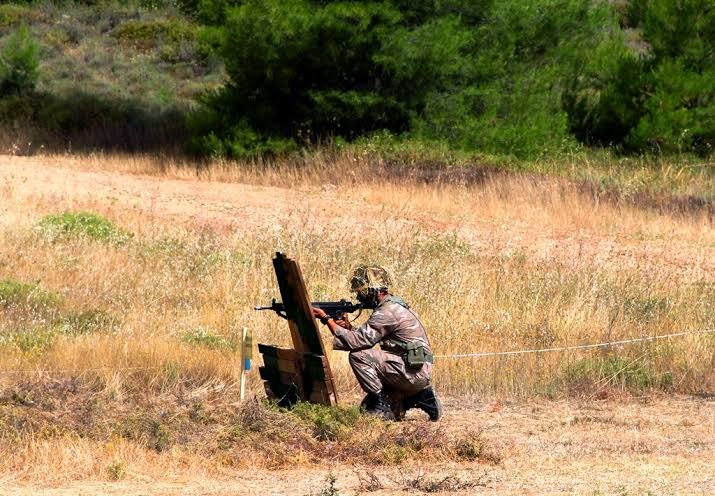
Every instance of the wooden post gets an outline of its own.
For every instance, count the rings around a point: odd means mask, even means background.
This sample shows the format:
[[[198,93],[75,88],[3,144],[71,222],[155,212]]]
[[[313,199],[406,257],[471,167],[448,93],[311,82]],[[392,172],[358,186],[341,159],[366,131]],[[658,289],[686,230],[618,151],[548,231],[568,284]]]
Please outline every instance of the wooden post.
[[[240,388],[240,400],[243,401],[245,397],[246,373],[251,370],[252,352],[252,336],[247,327],[243,327],[242,331],[241,348],[241,365]]]

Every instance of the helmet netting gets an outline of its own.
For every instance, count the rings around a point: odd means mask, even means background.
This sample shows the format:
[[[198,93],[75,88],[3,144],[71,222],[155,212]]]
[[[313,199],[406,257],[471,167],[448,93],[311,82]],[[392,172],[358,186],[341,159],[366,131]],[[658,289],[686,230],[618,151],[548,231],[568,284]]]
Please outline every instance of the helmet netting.
[[[355,293],[364,292],[370,289],[381,290],[388,290],[392,283],[392,281],[387,270],[382,267],[374,265],[373,266],[361,265],[354,270],[350,280],[350,290]]]

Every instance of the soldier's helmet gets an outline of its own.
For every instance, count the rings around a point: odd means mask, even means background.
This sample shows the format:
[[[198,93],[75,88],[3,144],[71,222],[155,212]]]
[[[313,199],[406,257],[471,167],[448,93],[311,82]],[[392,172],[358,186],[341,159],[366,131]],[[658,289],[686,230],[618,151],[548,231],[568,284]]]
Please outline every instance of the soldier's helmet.
[[[354,270],[350,279],[350,291],[355,293],[362,294],[368,293],[370,289],[378,291],[388,291],[392,283],[391,277],[385,268],[375,265],[360,265]]]

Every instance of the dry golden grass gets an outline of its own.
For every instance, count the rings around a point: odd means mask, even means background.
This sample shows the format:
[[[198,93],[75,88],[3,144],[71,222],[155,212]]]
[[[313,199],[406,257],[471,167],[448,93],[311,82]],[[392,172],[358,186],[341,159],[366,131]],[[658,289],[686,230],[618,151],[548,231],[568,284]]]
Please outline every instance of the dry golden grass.
[[[179,165],[157,164],[142,158],[72,158],[69,169],[38,168],[28,181],[5,181],[6,217],[13,220],[4,226],[3,251],[10,263],[7,275],[19,281],[33,282],[64,297],[64,311],[101,309],[122,322],[114,330],[75,337],[62,336],[39,354],[9,349],[3,356],[4,370],[44,368],[74,371],[102,367],[109,376],[126,367],[154,367],[145,373],[148,384],[162,384],[167,364],[181,364],[180,371],[202,378],[235,379],[235,361],[232,353],[185,343],[187,334],[202,332],[230,339],[245,325],[254,330],[257,342],[288,343],[282,320],[251,310],[277,294],[269,258],[280,249],[299,260],[315,299],[346,297],[345,278],[351,267],[365,259],[385,264],[395,272],[396,290],[421,313],[439,355],[573,345],[715,327],[713,278],[715,233],[706,213],[689,217],[665,215],[626,206],[595,203],[567,182],[526,176],[501,176],[476,184],[425,184],[408,180],[326,183],[322,178],[323,164],[310,168],[245,172],[222,164],[207,166],[198,179]],[[437,378],[441,390],[456,392],[561,393],[576,373],[594,374],[600,352],[589,352],[441,361]],[[615,350],[635,367],[635,377],[618,377],[613,380],[641,381],[640,386],[663,385],[689,391],[712,383],[712,336],[695,336]],[[45,214],[79,210],[96,211],[137,235],[128,243],[117,245],[84,239],[50,240],[35,227]],[[357,391],[342,353],[334,357],[340,387]],[[160,178],[108,174],[99,169],[157,173]],[[244,185],[240,181],[283,184],[288,176],[293,189]],[[367,170],[364,164],[355,166],[357,178]],[[572,369],[582,360],[595,362]],[[349,162],[336,165],[349,171]]]
[[[84,157],[0,158],[0,279],[31,284],[57,298],[37,305],[31,298],[0,307],[0,345],[0,390],[12,393],[25,382],[73,379],[90,386],[98,403],[134,405],[167,396],[167,412],[189,397],[205,403],[207,391],[222,391],[224,409],[237,399],[236,339],[244,325],[254,330],[254,342],[289,343],[287,328],[276,316],[251,310],[278,295],[270,259],[277,249],[300,261],[311,295],[317,300],[347,297],[346,276],[354,265],[367,260],[384,264],[395,274],[395,292],[412,304],[424,320],[437,355],[565,346],[715,328],[715,232],[707,208],[684,215],[668,214],[622,202],[597,201],[572,182],[529,175],[499,174],[476,180],[448,176],[426,183],[418,178],[392,177],[367,157],[317,157],[315,163],[237,168],[230,164],[210,164],[197,171],[183,164],[142,157]],[[604,397],[618,390],[706,392],[715,388],[715,336],[703,334],[611,349],[468,359],[441,358],[437,363],[436,385],[445,394],[535,395]],[[40,480],[42,461],[49,463],[52,481],[109,477],[107,470],[177,474],[187,470],[213,477],[224,473],[226,461],[221,455],[204,464],[189,443],[177,443],[170,454],[151,453],[133,439],[100,440],[75,437],[82,429],[74,424],[58,437],[26,432],[21,449],[0,469],[21,479]],[[46,215],[64,212],[95,211],[134,235],[124,242],[104,242],[82,237],[56,238],[37,226]],[[330,353],[339,391],[349,403],[360,395],[343,353]],[[83,315],[105,316],[87,328],[74,328]],[[262,389],[254,373],[248,388],[260,397]],[[294,461],[309,463],[312,457],[298,450]],[[11,395],[4,403],[17,409],[19,400]],[[112,460],[125,460],[111,470]]]

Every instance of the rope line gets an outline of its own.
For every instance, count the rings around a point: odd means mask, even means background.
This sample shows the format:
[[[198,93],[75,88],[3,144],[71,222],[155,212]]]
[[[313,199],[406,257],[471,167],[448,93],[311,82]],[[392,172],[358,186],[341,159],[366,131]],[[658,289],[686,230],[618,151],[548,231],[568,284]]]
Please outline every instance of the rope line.
[[[502,356],[552,352],[600,348],[664,339],[689,335],[715,333],[715,329],[689,331],[664,335],[650,336],[616,341],[560,347],[494,352],[481,352],[464,354],[442,355],[434,355],[435,358],[446,359],[471,358],[476,358],[494,356]],[[5,375],[27,374],[32,373],[58,373],[77,372],[76,370],[70,369],[34,369],[28,370],[0,371],[0,376]],[[162,368],[161,366],[141,367],[129,367],[117,368],[110,366],[99,367],[81,370],[80,373],[96,372],[106,370],[120,371],[143,370],[154,370]]]
[[[536,349],[495,352],[483,352],[463,354],[445,355],[434,355],[435,358],[442,358],[446,359],[455,358],[472,358],[492,356],[521,355],[520,354],[540,353],[560,351],[600,348],[629,344],[638,342],[651,341],[689,335],[713,333],[715,329],[708,329],[704,330],[689,331],[664,335],[651,336],[615,341],[599,343],[560,347]]]

